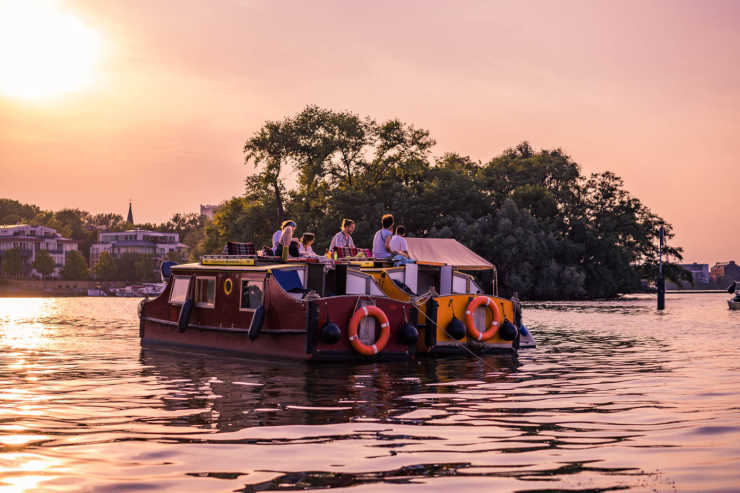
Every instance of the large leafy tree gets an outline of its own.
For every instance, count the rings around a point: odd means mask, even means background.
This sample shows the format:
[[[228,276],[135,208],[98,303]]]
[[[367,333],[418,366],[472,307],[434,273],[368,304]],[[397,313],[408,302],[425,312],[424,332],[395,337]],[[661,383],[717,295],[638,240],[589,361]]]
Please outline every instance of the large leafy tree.
[[[96,279],[103,281],[108,281],[117,280],[118,276],[118,270],[115,262],[112,256],[108,252],[104,251],[100,255],[97,263],[93,267],[93,273]]]
[[[22,254],[20,249],[16,248],[12,248],[2,252],[2,256],[0,260],[0,266],[3,274],[10,277],[17,277],[24,272],[24,263]]]
[[[86,280],[89,276],[89,271],[86,260],[78,250],[72,250],[66,253],[65,264],[61,271],[62,278],[66,280]]]
[[[394,119],[382,123],[347,112],[338,112],[310,106],[297,115],[266,123],[245,145],[246,162],[255,164],[258,171],[247,179],[247,192],[243,202],[234,199],[224,214],[205,230],[203,244],[214,252],[228,239],[267,241],[279,221],[289,216],[298,222],[299,230],[316,232],[318,250],[324,247],[344,216],[357,221],[355,244],[369,245],[382,213],[393,212],[397,223],[404,223],[412,235],[453,236],[499,265],[502,290],[532,298],[555,297],[612,297],[618,293],[640,289],[640,280],[651,276],[657,265],[657,230],[664,225],[669,240],[673,237],[672,227],[625,190],[621,179],[612,172],[583,176],[579,165],[560,149],[536,151],[525,141],[483,164],[451,152],[431,163],[429,154],[434,142],[428,132]],[[665,252],[669,261],[664,270],[673,278],[685,278],[687,273],[671,261],[681,260],[681,249],[669,244]]]
[[[34,205],[24,204],[12,199],[0,198],[0,224],[9,225],[29,222],[40,212],[40,208]]]
[[[42,275],[43,279],[47,277],[54,272],[55,266],[55,262],[51,255],[45,250],[40,250],[36,253],[36,257],[32,265],[33,268]]]

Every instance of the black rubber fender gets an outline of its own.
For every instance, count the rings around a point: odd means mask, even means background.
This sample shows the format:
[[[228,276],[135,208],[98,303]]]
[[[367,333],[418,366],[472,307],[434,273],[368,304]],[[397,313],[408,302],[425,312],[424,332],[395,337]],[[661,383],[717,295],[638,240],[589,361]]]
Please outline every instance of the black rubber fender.
[[[192,310],[193,304],[192,300],[188,299],[183,303],[178,318],[178,329],[182,332],[187,328]]]
[[[264,322],[264,306],[260,305],[255,311],[250,324],[248,335],[249,339],[253,341],[257,338]]]

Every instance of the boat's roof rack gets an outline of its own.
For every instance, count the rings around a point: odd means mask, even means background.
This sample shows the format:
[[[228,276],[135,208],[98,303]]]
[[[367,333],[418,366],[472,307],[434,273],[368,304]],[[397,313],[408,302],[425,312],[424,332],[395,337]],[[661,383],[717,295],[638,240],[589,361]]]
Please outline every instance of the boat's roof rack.
[[[200,261],[201,265],[255,265],[256,259],[256,255],[202,255]]]

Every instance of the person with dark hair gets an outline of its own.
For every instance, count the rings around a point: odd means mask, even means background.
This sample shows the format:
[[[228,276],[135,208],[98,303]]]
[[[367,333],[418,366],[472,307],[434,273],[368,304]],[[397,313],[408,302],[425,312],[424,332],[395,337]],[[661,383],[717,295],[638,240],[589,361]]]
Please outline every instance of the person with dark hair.
[[[342,220],[341,229],[332,239],[329,248],[329,252],[331,252],[337,247],[346,247],[355,248],[355,245],[351,236],[355,229],[355,222],[351,219],[346,218]]]
[[[404,237],[406,233],[406,228],[402,225],[397,225],[395,234],[392,237],[389,244],[391,250],[396,254],[404,257],[409,258],[408,248],[407,243]]]
[[[385,214],[381,220],[382,229],[379,230],[375,233],[373,241],[373,248],[372,252],[374,257],[378,259],[387,259],[393,256],[394,253],[391,249],[390,242],[393,232],[394,217],[390,214]]]
[[[315,237],[314,233],[309,232],[305,232],[301,237],[299,244],[299,250],[300,256],[307,257],[313,257],[317,256],[313,250],[311,245],[315,242]]]

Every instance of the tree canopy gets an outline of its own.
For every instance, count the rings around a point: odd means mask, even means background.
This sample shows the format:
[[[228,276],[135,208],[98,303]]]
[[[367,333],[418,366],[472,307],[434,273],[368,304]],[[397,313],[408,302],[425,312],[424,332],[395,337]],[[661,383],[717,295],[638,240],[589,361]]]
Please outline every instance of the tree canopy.
[[[87,280],[89,276],[89,272],[86,260],[78,250],[72,250],[66,253],[66,257],[65,264],[60,273],[63,279],[68,280]]]
[[[2,257],[0,257],[0,270],[5,275],[11,277],[16,277],[24,272],[24,263],[20,248],[12,248],[2,252]]]
[[[300,231],[316,232],[316,251],[325,248],[345,216],[358,222],[354,237],[357,245],[369,245],[383,213],[393,213],[397,224],[405,224],[410,236],[454,237],[497,265],[503,294],[517,291],[524,298],[566,298],[609,297],[641,289],[641,280],[653,277],[657,263],[657,237],[660,226],[665,226],[667,239],[673,238],[673,227],[625,190],[622,179],[610,171],[584,176],[579,165],[560,149],[536,151],[525,141],[484,163],[450,152],[434,160],[430,152],[435,142],[427,131],[395,119],[382,122],[355,114],[308,106],[301,112],[278,121],[268,121],[244,143],[245,163],[251,168],[245,184],[245,194],[226,203],[205,230],[201,251],[216,253],[227,239],[268,244],[271,234],[286,217],[297,221]],[[685,278],[686,272],[670,262],[665,270],[672,278]],[[668,259],[681,260],[681,248],[669,244],[665,251]]]
[[[36,257],[32,265],[33,268],[41,274],[44,279],[54,272],[55,266],[55,262],[51,255],[45,250],[38,250],[36,253]]]

